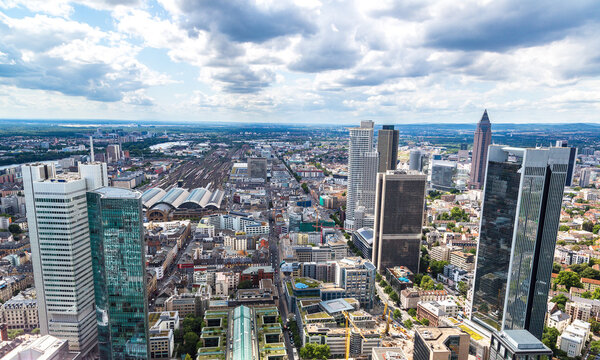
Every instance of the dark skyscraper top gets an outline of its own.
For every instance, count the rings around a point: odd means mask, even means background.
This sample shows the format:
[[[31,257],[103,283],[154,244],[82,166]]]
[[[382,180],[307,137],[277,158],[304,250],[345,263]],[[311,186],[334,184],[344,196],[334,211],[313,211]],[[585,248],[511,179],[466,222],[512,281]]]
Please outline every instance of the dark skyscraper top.
[[[394,129],[394,125],[383,125],[383,129],[378,131],[378,142],[377,149],[379,153],[379,163],[378,172],[384,172],[387,170],[395,170],[397,165],[398,155],[399,131]]]
[[[486,110],[484,110],[482,117],[477,126],[474,136],[474,143],[472,152],[471,175],[471,186],[475,188],[481,188],[485,176],[488,147],[491,143],[491,138],[492,134],[491,129],[491,124]]]

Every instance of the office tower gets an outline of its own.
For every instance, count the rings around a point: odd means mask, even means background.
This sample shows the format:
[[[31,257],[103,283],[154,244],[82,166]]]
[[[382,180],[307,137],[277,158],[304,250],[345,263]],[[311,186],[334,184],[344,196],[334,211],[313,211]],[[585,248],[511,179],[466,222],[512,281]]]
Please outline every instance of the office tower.
[[[106,147],[107,157],[107,162],[110,163],[119,161],[121,158],[121,149],[119,144],[111,144]]]
[[[87,193],[89,225],[93,269],[99,353],[100,359],[149,359],[148,343],[147,298],[146,294],[143,219],[141,193],[128,189],[108,187],[103,187]]]
[[[433,188],[443,190],[449,190],[453,188],[453,178],[457,170],[457,165],[455,162],[445,161],[438,160],[438,161],[433,162],[431,174],[431,184]]]
[[[38,304],[41,335],[49,334],[68,341],[70,350],[86,353],[94,347],[96,340],[96,325],[94,309],[94,295],[86,198],[86,191],[107,185],[106,164],[94,163],[92,164],[80,164],[80,174],[72,173],[56,174],[54,165],[42,164],[23,165],[22,170],[34,275]]]
[[[373,264],[368,260],[358,257],[349,257],[336,262],[335,281],[337,286],[345,290],[344,297],[348,297],[353,298],[359,301],[362,307],[369,309],[373,307],[375,292],[376,270]]]
[[[409,156],[409,170],[420,171],[424,170],[423,169],[423,161],[422,157],[423,157],[421,150],[417,149],[415,150],[411,150]]]
[[[570,150],[569,164],[565,186],[572,186],[572,183],[575,166],[577,155],[577,148],[573,147],[568,147],[568,141],[566,140],[557,140],[555,146],[558,147],[569,148]]]
[[[347,192],[346,215],[345,228],[350,229],[354,229],[354,212],[357,207],[363,205],[361,199],[363,187],[365,184],[364,178],[365,154],[373,151],[373,130],[374,124],[372,120],[362,121],[360,127],[349,129],[350,134],[348,160],[348,185]]]
[[[542,335],[552,268],[554,250],[559,223],[562,199],[570,152],[568,148],[516,148],[493,145],[489,147],[487,170],[480,224],[480,236],[477,255],[472,304],[472,319],[489,329],[504,330],[526,329],[539,339]]]
[[[373,237],[372,261],[379,272],[384,273],[386,268],[397,266],[405,266],[415,273],[419,272],[420,248],[424,211],[426,184],[426,175],[413,171],[408,172],[397,170],[378,174],[377,181],[375,219]]]
[[[362,180],[363,178],[363,185],[359,192],[361,201],[359,205],[364,206],[366,214],[371,218],[374,210],[375,202],[376,181],[379,162],[379,153],[376,151],[372,151],[364,154],[364,162]],[[371,224],[367,226],[373,226]]]
[[[267,158],[248,158],[247,167],[248,165],[248,174],[250,178],[260,178],[267,179]]]
[[[582,187],[587,187],[590,185],[592,169],[590,168],[585,168],[581,170],[579,181],[579,186]]]
[[[478,124],[474,136],[474,143],[472,152],[471,173],[471,186],[475,188],[481,188],[485,176],[488,148],[491,143],[491,138],[492,134],[491,129],[491,124],[488,117],[487,110],[484,110],[483,115]]]
[[[387,170],[395,170],[397,165],[398,157],[399,131],[394,129],[394,125],[383,125],[383,129],[378,131],[378,141],[377,148],[379,155],[379,163],[378,172],[384,172]]]
[[[490,347],[489,360],[523,359],[534,360],[550,359],[553,355],[552,350],[545,346],[541,341],[526,330],[507,330],[505,331],[496,331],[492,334]]]

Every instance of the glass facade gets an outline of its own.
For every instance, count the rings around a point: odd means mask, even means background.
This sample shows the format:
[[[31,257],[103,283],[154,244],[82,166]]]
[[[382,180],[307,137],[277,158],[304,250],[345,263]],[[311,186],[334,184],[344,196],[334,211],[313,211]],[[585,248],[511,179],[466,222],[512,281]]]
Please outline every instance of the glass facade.
[[[502,320],[506,285],[509,266],[520,179],[518,171],[520,164],[516,164],[501,162],[489,162],[487,170],[487,185],[484,191],[484,204],[481,216],[481,226],[473,293],[473,319],[488,325],[496,329],[500,329]]]
[[[490,146],[490,155],[485,186],[477,264],[473,294],[472,319],[495,330],[527,330],[538,339],[542,337],[547,298],[550,285],[554,250],[560,217],[561,206],[569,159],[569,148],[531,149],[504,148],[497,146]]]
[[[121,359],[128,360],[149,358],[148,346],[147,301],[145,281],[145,271],[141,197],[139,193],[124,189],[102,188],[87,194],[89,223],[92,252],[92,262],[94,273],[94,281],[99,351],[100,359]]]

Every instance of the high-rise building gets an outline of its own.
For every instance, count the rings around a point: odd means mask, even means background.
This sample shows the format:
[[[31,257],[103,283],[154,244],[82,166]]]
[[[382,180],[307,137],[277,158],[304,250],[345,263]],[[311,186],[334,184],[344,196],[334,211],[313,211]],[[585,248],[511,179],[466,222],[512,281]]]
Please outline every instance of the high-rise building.
[[[421,150],[417,149],[413,150],[411,150],[409,156],[409,170],[422,171],[423,169],[423,156]]]
[[[379,161],[378,172],[384,172],[387,170],[395,170],[397,165],[398,157],[399,131],[394,129],[394,125],[383,125],[383,129],[378,131],[378,141],[377,148],[379,155]]]
[[[375,203],[376,182],[379,160],[379,153],[376,151],[372,151],[364,154],[364,162],[362,180],[363,178],[363,185],[359,192],[361,201],[359,206],[364,206],[364,210],[366,214],[366,217],[371,219],[371,221],[367,220],[364,226],[372,226],[372,215],[374,211]]]
[[[483,115],[478,124],[474,136],[474,143],[472,152],[471,173],[471,186],[475,188],[481,188],[485,177],[486,167],[488,148],[491,143],[491,138],[492,134],[490,121],[486,110],[485,109]]]
[[[472,304],[472,319],[489,329],[504,330],[526,329],[539,339],[542,335],[552,268],[554,251],[560,216],[561,206],[570,152],[568,148],[516,148],[492,145],[489,150],[480,226],[480,237],[478,246]]]
[[[86,192],[108,184],[106,163],[80,164],[79,173],[69,173],[57,174],[52,164],[34,164],[22,166],[22,170],[32,256],[32,261],[38,304],[41,335],[48,334],[68,341],[71,351],[86,353],[94,347],[96,340],[96,324],[94,308],[94,294],[86,198]]]
[[[104,187],[87,193],[88,211],[94,281],[96,316],[98,327],[98,346],[100,358],[109,360],[118,359],[149,359],[148,314],[145,280],[146,271],[145,267],[143,218],[141,196],[140,192],[122,188]]]
[[[248,174],[250,178],[260,178],[267,179],[267,158],[260,158],[252,157],[248,159],[247,163],[248,169]]]
[[[362,307],[369,309],[373,307],[375,294],[376,270],[373,264],[368,260],[358,257],[349,257],[336,262],[336,285],[345,290],[345,297],[353,298],[359,301]]]
[[[592,168],[585,168],[581,170],[579,181],[579,186],[582,187],[588,187],[590,184],[591,178]]]
[[[110,163],[119,161],[121,158],[121,148],[119,144],[109,144],[106,148],[107,157],[107,161]]]
[[[349,129],[350,134],[348,160],[348,185],[347,192],[346,215],[345,228],[354,229],[354,212],[357,207],[363,205],[362,199],[363,189],[365,185],[364,173],[366,153],[373,152],[373,131],[374,125],[373,121],[368,120],[361,122],[361,126]],[[371,156],[370,160],[373,160]]]
[[[577,148],[575,147],[569,147],[568,145],[568,141],[566,140],[557,140],[556,143],[556,147],[558,147],[569,148],[570,150],[569,165],[567,173],[567,177],[566,181],[565,186],[572,186],[572,183],[575,166],[576,161],[577,157]]]
[[[413,171],[404,172],[399,170],[391,171],[384,173],[379,173],[377,179],[375,218],[373,236],[372,262],[380,272],[384,273],[386,268],[391,268],[397,266],[405,266],[415,273],[419,272],[420,246],[422,231],[426,185],[426,175]]]
[[[457,171],[457,163],[455,162],[438,160],[433,162],[431,172],[431,184],[433,188],[443,190],[449,190],[453,188],[454,183],[453,178]]]

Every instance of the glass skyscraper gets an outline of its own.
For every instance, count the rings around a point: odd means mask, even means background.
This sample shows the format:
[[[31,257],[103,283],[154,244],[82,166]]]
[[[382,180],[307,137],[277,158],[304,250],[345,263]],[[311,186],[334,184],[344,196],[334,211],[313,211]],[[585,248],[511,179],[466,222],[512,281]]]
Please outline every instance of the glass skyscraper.
[[[545,148],[525,149],[491,145],[489,149],[480,227],[480,235],[473,292],[472,315],[473,320],[491,329],[502,330],[524,329],[541,339],[552,270],[553,256],[570,153],[568,148]]]
[[[94,275],[94,281],[99,353],[101,359],[113,360],[120,359],[128,360],[149,358],[148,344],[147,301],[145,281],[144,240],[141,193],[126,189],[105,187],[87,193],[89,224]]]

